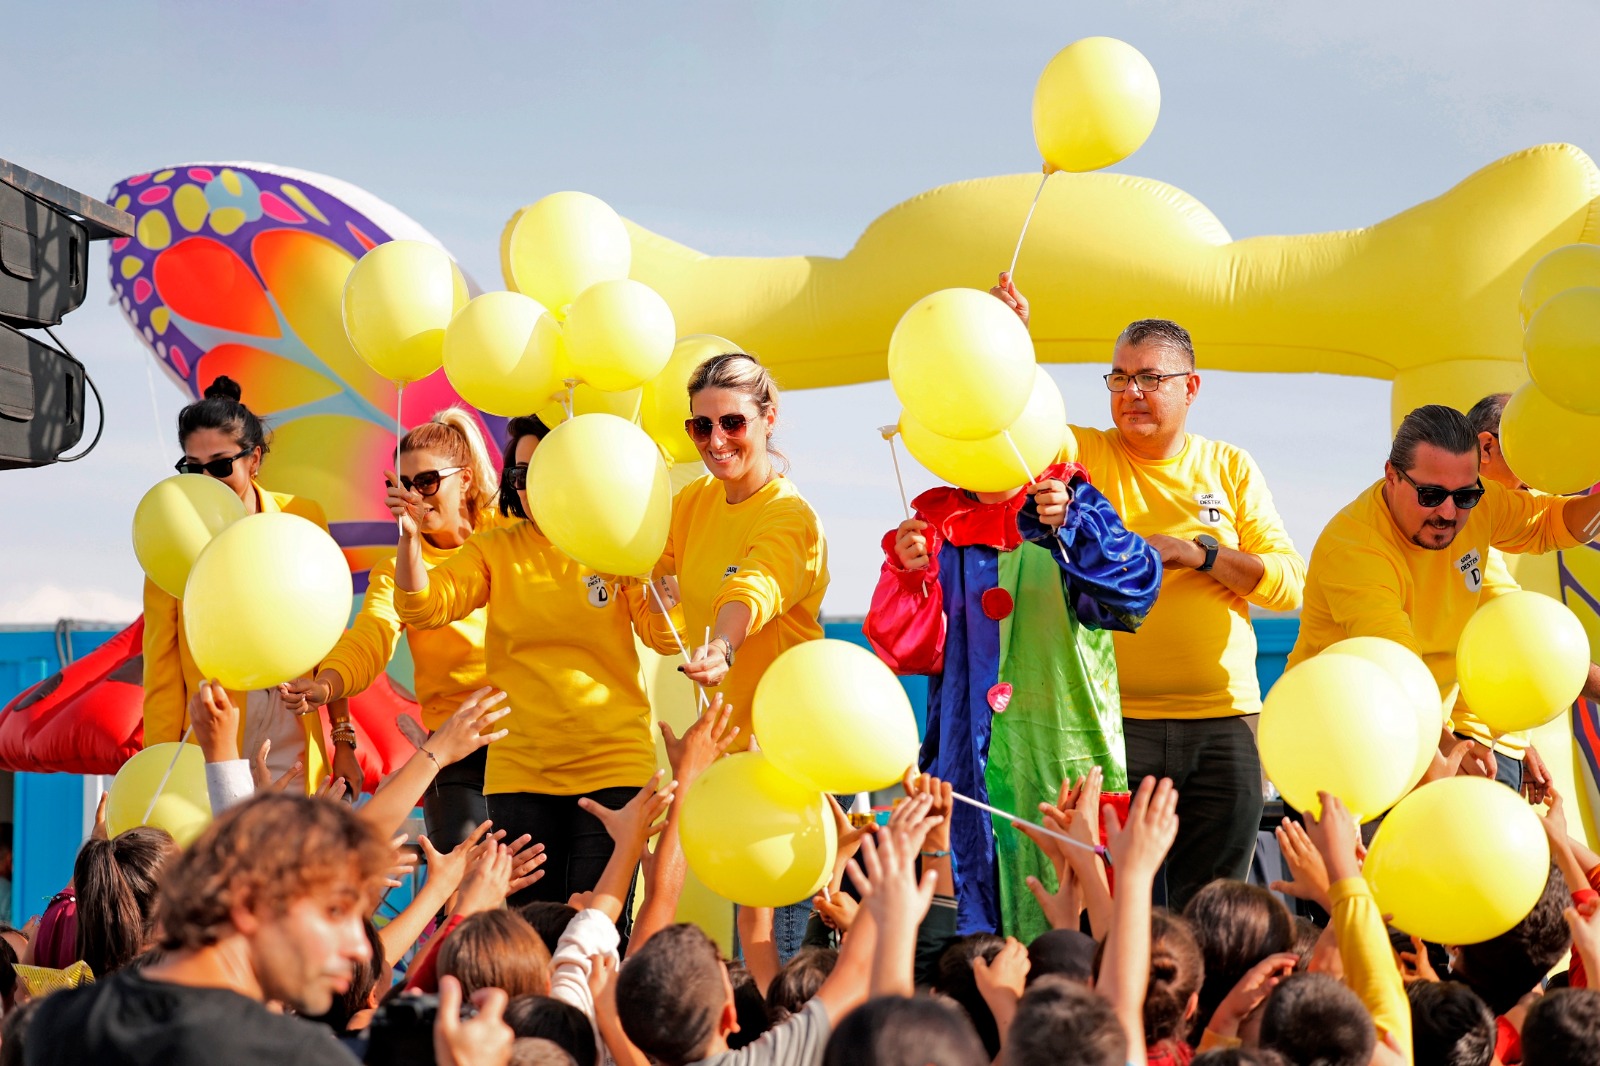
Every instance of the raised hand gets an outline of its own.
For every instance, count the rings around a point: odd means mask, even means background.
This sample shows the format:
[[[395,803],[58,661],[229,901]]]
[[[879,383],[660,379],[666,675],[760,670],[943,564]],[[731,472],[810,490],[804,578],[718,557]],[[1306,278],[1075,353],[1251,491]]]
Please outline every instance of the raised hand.
[[[435,1061],[439,1066],[503,1066],[510,1061],[515,1034],[502,1018],[508,1000],[507,994],[500,989],[488,988],[477,990],[470,999],[477,1012],[467,1020],[462,1020],[462,987],[454,976],[442,976],[439,981],[439,999],[433,1037]]]
[[[997,285],[991,288],[990,293],[1005,303],[1019,318],[1025,327],[1029,325],[1030,315],[1029,301],[1015,288],[1010,272],[1000,272]]]
[[[832,794],[824,793],[835,823],[837,844],[833,870],[829,885],[833,892],[837,892],[850,859],[856,855],[864,838],[878,833],[882,827],[873,821],[859,827],[853,825],[850,817]]]
[[[1241,1022],[1260,1006],[1275,987],[1294,972],[1299,960],[1294,953],[1285,952],[1267,956],[1246,972],[1222,1001],[1207,1027],[1219,1036],[1230,1037],[1236,1036]]]
[[[975,987],[995,1017],[1002,1033],[1008,1029],[1010,1017],[1014,1015],[1016,1005],[1025,991],[1026,981],[1031,965],[1026,947],[1013,937],[1007,937],[1005,943],[991,961],[979,954],[971,960]]]
[[[504,903],[512,878],[512,862],[510,849],[494,840],[486,840],[477,848],[469,864],[457,897],[454,914],[464,916],[496,909]]]
[[[1113,867],[1119,872],[1119,886],[1123,877],[1153,878],[1175,839],[1178,826],[1176,807],[1178,795],[1170,779],[1163,778],[1158,784],[1153,777],[1146,777],[1132,798],[1126,825],[1119,825],[1114,809],[1107,807],[1103,812],[1108,818],[1108,846]]]
[[[543,843],[533,843],[530,834],[524,834],[508,845],[512,863],[511,878],[508,885],[507,896],[512,896],[542,879],[545,873],[542,867],[546,860],[545,847]]]
[[[713,696],[710,708],[695,721],[680,739],[665,721],[658,723],[674,778],[685,788],[718,758],[725,754],[739,733],[739,727],[730,725],[732,708],[719,693]]]
[[[1326,792],[1319,791],[1322,813],[1320,819],[1307,812],[1303,814],[1306,835],[1321,855],[1330,884],[1361,874],[1357,854],[1360,837],[1354,817],[1338,797]]]
[[[1270,890],[1314,903],[1331,913],[1332,905],[1329,893],[1330,882],[1326,864],[1302,825],[1285,817],[1275,834],[1291,876],[1291,881],[1273,881]]]
[[[429,881],[439,888],[444,898],[453,895],[463,880],[473,853],[492,827],[492,822],[486,820],[474,829],[466,838],[450,851],[442,853],[437,850],[426,835],[420,836],[418,842],[424,855]]]
[[[901,568],[905,570],[916,570],[926,567],[930,562],[927,539],[923,532],[928,526],[927,522],[913,518],[908,518],[900,524],[896,531],[894,546],[896,557]]]
[[[854,922],[860,905],[854,897],[839,891],[831,890],[813,897],[812,901],[813,907],[828,927],[842,933],[848,932]]]
[[[658,820],[666,813],[672,802],[678,782],[674,780],[657,790],[663,776],[663,771],[657,771],[648,783],[622,808],[613,810],[587,797],[581,797],[578,801],[579,807],[599,820],[618,848],[633,855],[635,860],[649,839],[660,831],[665,823]]]
[[[510,734],[508,728],[485,734],[485,728],[511,714],[511,708],[501,706],[508,696],[485,686],[473,692],[460,707],[428,740],[419,750],[430,753],[441,767],[458,762],[485,746]]]
[[[1411,952],[1396,952],[1403,978],[1408,981],[1421,980],[1438,983],[1440,979],[1433,967],[1429,958],[1426,945],[1421,938],[1413,936],[1410,940],[1412,947]]]
[[[1033,497],[1039,520],[1044,526],[1059,527],[1064,524],[1071,502],[1071,494],[1067,487],[1061,480],[1051,478],[1034,484],[1026,491]]]
[[[202,682],[190,700],[188,710],[196,741],[206,761],[211,763],[237,760],[239,756],[238,737],[240,713],[223,687],[216,681],[207,680]]]
[[[385,471],[387,486],[385,504],[398,520],[399,531],[402,538],[414,538],[418,532],[418,516],[425,505],[423,497],[416,492],[404,489],[394,471]]]

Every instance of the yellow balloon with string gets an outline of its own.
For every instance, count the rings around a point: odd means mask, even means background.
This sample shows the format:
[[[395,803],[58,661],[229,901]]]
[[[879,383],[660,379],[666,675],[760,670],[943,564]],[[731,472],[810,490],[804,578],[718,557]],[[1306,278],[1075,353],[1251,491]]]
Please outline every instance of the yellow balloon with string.
[[[1042,368],[1036,368],[1033,388],[1024,410],[1004,433],[977,441],[952,440],[930,430],[908,413],[902,414],[899,427],[908,451],[925,467],[945,482],[973,492],[1002,492],[1022,486],[1058,458],[1066,425],[1065,406],[1058,387]]]
[[[343,324],[349,341],[363,360],[384,378],[402,385],[419,381],[441,368],[445,331],[454,316],[468,304],[469,296],[464,276],[445,250],[423,241],[388,241],[369,250],[352,268],[345,283],[342,299]]]

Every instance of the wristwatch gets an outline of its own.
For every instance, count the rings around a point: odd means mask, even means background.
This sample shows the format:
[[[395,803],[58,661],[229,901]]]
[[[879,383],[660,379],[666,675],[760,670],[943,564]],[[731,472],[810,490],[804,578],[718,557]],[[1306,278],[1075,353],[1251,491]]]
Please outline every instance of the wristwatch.
[[[1201,533],[1194,538],[1194,542],[1204,549],[1205,555],[1203,563],[1196,568],[1197,572],[1210,572],[1214,567],[1220,547],[1219,542],[1211,534]]]

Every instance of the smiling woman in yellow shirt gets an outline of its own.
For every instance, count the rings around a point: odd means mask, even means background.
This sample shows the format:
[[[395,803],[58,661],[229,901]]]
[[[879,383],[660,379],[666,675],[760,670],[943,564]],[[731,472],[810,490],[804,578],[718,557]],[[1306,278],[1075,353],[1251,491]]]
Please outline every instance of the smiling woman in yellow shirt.
[[[428,731],[439,728],[472,692],[486,684],[484,641],[487,609],[480,608],[436,630],[407,627],[400,619],[394,603],[395,561],[387,558],[372,567],[363,604],[352,625],[310,676],[281,686],[287,705],[295,711],[327,705],[365,690],[384,672],[403,633],[408,638],[415,669],[414,690]],[[474,533],[508,524],[497,512],[498,472],[473,415],[454,406],[407,433],[401,441],[397,481],[389,482],[389,493],[412,492],[421,498],[417,518],[423,563],[430,570],[454,556]],[[483,793],[487,747],[444,769],[422,799],[430,842],[441,851],[449,851],[489,815]],[[335,722],[335,738],[355,739]]]
[[[266,490],[255,481],[269,447],[268,432],[260,419],[243,402],[240,386],[227,377],[217,377],[206,390],[202,399],[181,409],[177,432],[183,456],[176,465],[180,473],[204,473],[222,482],[242,499],[248,514],[284,512],[306,518],[327,531],[325,513],[315,501]],[[143,673],[145,746],[182,740],[186,732],[189,702],[204,680],[189,650],[184,632],[181,602],[146,579],[144,590]],[[254,756],[264,741],[271,741],[270,769],[281,774],[297,761],[303,761],[308,790],[322,779],[329,760],[317,715],[293,715],[275,689],[228,695],[241,709],[239,747],[248,756]],[[238,604],[240,612],[250,610],[250,604]],[[348,750],[349,761],[354,762],[353,748]]]
[[[598,574],[559,551],[528,517],[526,465],[548,429],[535,417],[518,417],[508,425],[508,459],[502,483],[501,503],[518,521],[473,535],[452,557],[428,568],[416,526],[424,498],[414,492],[390,493],[391,508],[400,520],[401,534],[395,573],[395,606],[400,621],[412,627],[442,628],[486,608],[484,646],[487,683],[506,692],[511,715],[501,723],[511,733],[488,749],[484,786],[489,817],[512,838],[527,833],[545,846],[546,876],[512,899],[517,903],[539,900],[565,903],[571,893],[593,889],[612,852],[611,840],[600,820],[584,809],[587,803],[620,809],[655,772],[655,750],[635,633],[651,645],[672,644],[671,621],[646,609],[647,589],[640,582]]]

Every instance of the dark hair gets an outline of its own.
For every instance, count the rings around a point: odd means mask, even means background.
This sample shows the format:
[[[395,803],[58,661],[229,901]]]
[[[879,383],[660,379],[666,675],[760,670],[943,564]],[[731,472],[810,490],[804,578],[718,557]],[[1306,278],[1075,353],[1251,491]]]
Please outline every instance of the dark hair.
[[[543,941],[524,918],[515,912],[501,909],[475,913],[464,920],[442,940],[437,957],[437,969],[440,976],[455,976],[461,983],[464,997],[484,988],[499,988],[511,997],[526,995],[549,995],[551,956]]]
[[[620,968],[615,989],[619,1019],[628,1040],[662,1066],[679,1066],[702,1059],[715,1034],[727,999],[723,962],[713,941],[695,925],[677,924],[655,934]]]
[[[1497,1016],[1509,1012],[1566,953],[1571,944],[1571,934],[1563,915],[1570,898],[1558,869],[1552,863],[1543,893],[1528,914],[1510,930],[1487,941],[1458,947],[1452,971],[1454,976],[1468,984]]]
[[[1511,393],[1495,393],[1483,397],[1469,409],[1466,416],[1475,435],[1484,432],[1498,435],[1503,410],[1510,398]]]
[[[1101,995],[1067,979],[1053,976],[1034,981],[1020,1000],[1008,1036],[1006,1055],[1007,1066],[1125,1066],[1129,1051],[1127,1035],[1109,1002]]]
[[[353,964],[349,984],[344,993],[335,996],[328,1012],[310,1019],[328,1026],[340,1035],[346,1032],[356,1015],[372,1006],[371,999],[380,977],[388,965],[384,947],[378,928],[369,917],[363,923],[370,954],[368,961]]]
[[[0,1024],[0,1066],[20,1066],[24,1063],[25,1041],[38,1007],[44,1002],[44,998],[33,998],[6,1012]]]
[[[1030,966],[1027,977],[1028,984],[1042,977],[1055,974],[1092,987],[1098,946],[1092,937],[1075,929],[1053,929],[1039,935],[1028,946]]]
[[[1488,1066],[1494,1056],[1497,1033],[1494,1017],[1480,998],[1465,985],[1454,981],[1442,982],[1419,980],[1410,983],[1406,988],[1412,1019],[1414,1061],[1417,1066]]]
[[[1298,956],[1296,972],[1304,972],[1309,969],[1316,946],[1322,935],[1323,929],[1307,918],[1297,915],[1293,919],[1293,941],[1289,950]]]
[[[1528,1012],[1521,1031],[1524,1066],[1590,1066],[1600,1045],[1600,992],[1585,988],[1567,988],[1541,996]]]
[[[1397,471],[1407,472],[1415,465],[1417,447],[1422,444],[1434,446],[1452,455],[1476,454],[1479,446],[1477,434],[1467,417],[1454,408],[1437,404],[1429,404],[1415,409],[1405,416],[1395,433],[1388,461]]]
[[[1153,911],[1150,947],[1150,975],[1143,1007],[1143,1021],[1147,1043],[1152,1046],[1172,1038],[1183,1039],[1187,1012],[1192,998],[1201,986],[1204,976],[1203,958],[1193,931],[1184,919],[1162,908]]]
[[[777,1024],[789,1016],[799,1013],[833,971],[838,958],[838,950],[831,948],[813,946],[801,948],[783,967],[770,984],[765,997],[769,1015]]]
[[[1333,978],[1323,973],[1292,974],[1271,991],[1262,1009],[1260,1045],[1277,1051],[1292,1063],[1316,1063],[1320,1066],[1368,1066],[1377,1041],[1373,1020],[1355,993]]]
[[[232,911],[237,905],[264,914],[283,915],[293,902],[327,890],[353,904],[372,905],[394,856],[387,840],[346,805],[310,796],[270,793],[258,795],[223,812],[163,872],[159,908],[163,949],[190,950],[215,943],[234,930]]]
[[[537,415],[526,415],[511,418],[507,423],[502,468],[499,484],[499,510],[503,516],[527,519],[528,515],[523,510],[518,492],[511,484],[511,471],[516,462],[516,451],[518,443],[523,437],[532,436],[542,441],[551,430]]]
[[[1200,1054],[1191,1060],[1190,1066],[1289,1066],[1281,1055],[1271,1049],[1239,1046],[1241,1047],[1218,1048]]]
[[[241,450],[261,449],[263,456],[269,450],[270,444],[266,427],[262,420],[243,404],[241,387],[229,377],[219,375],[204,391],[203,398],[182,408],[178,417],[178,438],[181,447],[195,431],[206,429],[222,431],[237,440]]]
[[[834,1029],[826,1046],[821,1066],[986,1066],[991,1060],[966,1018],[957,1009],[930,997],[881,996],[870,1000],[845,1016]]]
[[[577,1066],[596,1066],[598,1059],[593,1024],[583,1011],[565,1002],[541,995],[521,995],[511,999],[504,1010],[504,1019],[517,1038],[542,1038],[556,1044],[571,1056]]]
[[[987,962],[992,961],[1005,944],[1005,939],[990,933],[975,933],[953,940],[939,957],[934,978],[934,988],[951,999],[966,1012],[991,1059],[999,1052],[1000,1036],[996,1021],[977,987],[973,969],[973,960],[981,957]]]
[[[583,1066],[573,1058],[569,1051],[558,1043],[547,1038],[537,1037],[519,1037],[513,1040],[508,1066]]]
[[[15,967],[19,960],[16,950],[8,940],[0,936],[0,1005],[7,1013],[15,1004],[15,995],[18,978]],[[12,930],[11,926],[5,926],[3,930]]]
[[[743,961],[733,960],[726,963],[730,985],[732,989],[738,1030],[727,1035],[727,1043],[730,1050],[735,1050],[753,1043],[772,1027],[772,1016],[761,990]]]
[[[87,963],[98,980],[118,971],[153,943],[156,925],[156,908],[163,868],[180,853],[170,834],[158,828],[137,827],[110,839],[88,839],[80,850],[74,865],[73,882],[77,895],[76,950],[78,958]]]
[[[560,940],[570,922],[579,912],[568,904],[551,901],[531,901],[514,909],[534,928],[553,957]]]
[[[1158,319],[1142,319],[1129,324],[1119,335],[1114,346],[1114,350],[1125,346],[1134,347],[1150,344],[1170,350],[1181,356],[1190,370],[1196,367],[1195,353],[1191,336],[1185,328],[1170,320]]]
[[[1294,941],[1293,918],[1278,897],[1265,888],[1231,880],[1217,880],[1206,885],[1189,901],[1183,912],[1201,949],[1205,968],[1198,1009],[1190,1030],[1196,1037],[1204,1030],[1216,1008],[1248,970],[1271,954],[1289,951]]]

